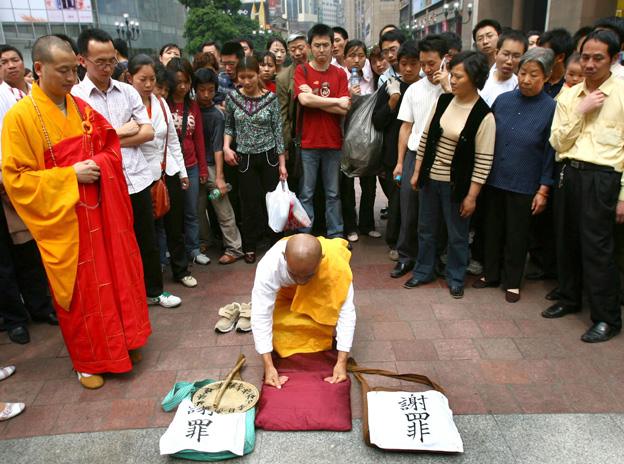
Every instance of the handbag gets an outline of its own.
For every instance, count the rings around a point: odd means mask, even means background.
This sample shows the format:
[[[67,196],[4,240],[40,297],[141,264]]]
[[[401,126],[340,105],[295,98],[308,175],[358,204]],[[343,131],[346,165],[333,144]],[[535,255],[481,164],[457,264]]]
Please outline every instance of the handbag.
[[[162,401],[162,409],[168,412],[178,407],[176,415],[165,433],[160,440],[160,454],[184,459],[200,461],[218,461],[237,457],[251,453],[255,446],[255,407],[242,413],[232,414],[218,414],[195,406],[190,399],[196,391],[215,381],[209,379],[193,383],[187,382],[177,382]],[[228,449],[224,444],[225,440],[238,443],[239,448],[236,454]],[[212,448],[214,451],[205,451]]]
[[[416,374],[399,374],[389,371],[359,367],[351,357],[348,362],[348,371],[352,373],[361,384],[363,436],[365,443],[369,446],[391,451],[450,453],[463,452],[463,443],[454,422],[452,413],[442,387],[425,376]],[[426,385],[434,389],[424,392],[405,391],[399,388],[385,387],[370,387],[363,374],[379,375],[404,381]]]
[[[167,187],[165,181],[167,156],[169,127],[169,121],[164,106],[160,97],[158,98],[166,123],[166,129],[167,127],[165,142],[165,146],[163,160],[161,164],[161,177],[152,185],[151,190],[153,213],[154,219],[159,219],[165,215],[170,209],[170,200]]]

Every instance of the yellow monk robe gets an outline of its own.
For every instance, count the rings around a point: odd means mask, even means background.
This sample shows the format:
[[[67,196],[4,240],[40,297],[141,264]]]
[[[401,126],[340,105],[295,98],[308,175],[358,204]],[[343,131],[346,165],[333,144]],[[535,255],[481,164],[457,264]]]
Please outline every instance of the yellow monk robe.
[[[67,116],[52,102],[38,86],[33,85],[32,96],[20,100],[5,116],[2,135],[3,169],[4,184],[10,200],[37,242],[50,284],[60,326],[72,362],[76,371],[94,374],[105,372],[125,372],[133,368],[127,352],[144,345],[151,331],[147,309],[141,259],[133,229],[132,210],[122,169],[119,139],[114,130],[106,120],[83,101],[70,95],[66,96]],[[91,184],[79,184],[72,165],[90,158],[100,167],[100,180]]]
[[[352,280],[352,272],[349,264],[351,253],[347,247],[347,241],[340,239],[327,239],[319,237],[324,256],[315,275],[307,284],[282,288],[277,295],[273,316],[273,347],[280,357],[287,357],[297,353],[313,353],[332,349],[333,335],[341,309],[346,300]]]

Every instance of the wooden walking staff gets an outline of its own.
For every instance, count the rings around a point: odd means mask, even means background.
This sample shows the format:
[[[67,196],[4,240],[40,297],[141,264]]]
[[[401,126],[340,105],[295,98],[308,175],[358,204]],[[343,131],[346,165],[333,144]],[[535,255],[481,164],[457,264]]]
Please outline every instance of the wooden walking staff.
[[[240,354],[236,365],[230,372],[224,381],[222,381],[216,397],[212,405],[214,410],[216,410],[227,388],[233,379],[238,373],[244,364],[246,360],[245,356],[242,354]]]

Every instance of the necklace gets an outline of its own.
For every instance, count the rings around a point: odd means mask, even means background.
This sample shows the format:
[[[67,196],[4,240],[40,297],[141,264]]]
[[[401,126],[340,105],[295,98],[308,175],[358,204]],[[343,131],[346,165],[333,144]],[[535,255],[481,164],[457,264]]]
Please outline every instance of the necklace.
[[[41,112],[32,95],[29,95],[34,107],[41,125],[48,148],[54,167],[58,167],[52,145],[50,136],[45,125]],[[82,127],[84,131],[83,138],[83,151],[87,142],[89,145],[89,150],[90,158],[94,157],[93,145],[91,139],[91,134],[90,125],[84,118],[80,110],[72,96],[71,100],[82,121]],[[81,201],[77,202],[77,206],[81,206],[92,210],[99,207],[101,199],[101,189],[98,189],[98,202],[94,205],[89,205]],[[84,185],[80,185],[80,186],[85,194]]]

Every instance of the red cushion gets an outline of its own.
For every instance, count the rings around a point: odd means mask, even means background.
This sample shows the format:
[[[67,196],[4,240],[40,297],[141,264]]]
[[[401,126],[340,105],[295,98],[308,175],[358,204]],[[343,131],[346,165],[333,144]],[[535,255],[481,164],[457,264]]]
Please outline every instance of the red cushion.
[[[276,431],[298,431],[315,430],[348,431],[352,428],[350,401],[350,380],[336,384],[330,384],[322,379],[333,374],[337,353],[334,351],[308,354],[298,354],[282,359],[274,357],[274,362],[279,374],[288,376],[289,380],[279,389],[263,384],[260,398],[257,408],[255,424],[257,428]]]

